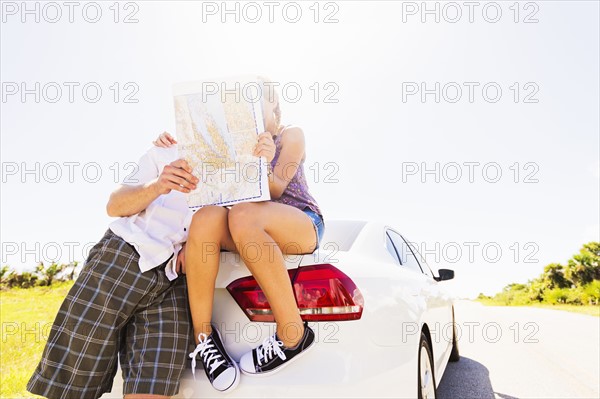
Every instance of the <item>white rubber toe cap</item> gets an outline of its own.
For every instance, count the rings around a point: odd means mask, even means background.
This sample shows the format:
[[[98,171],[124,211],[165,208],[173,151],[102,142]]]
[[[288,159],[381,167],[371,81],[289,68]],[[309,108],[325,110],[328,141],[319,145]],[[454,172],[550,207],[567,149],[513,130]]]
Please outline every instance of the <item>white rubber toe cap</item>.
[[[256,374],[256,370],[255,365],[253,360],[252,351],[245,353],[241,358],[239,364],[242,371],[243,372],[247,374]]]
[[[240,377],[240,373],[237,367],[230,367],[219,375],[213,382],[213,387],[218,390],[222,392],[230,391],[236,387],[239,381]]]

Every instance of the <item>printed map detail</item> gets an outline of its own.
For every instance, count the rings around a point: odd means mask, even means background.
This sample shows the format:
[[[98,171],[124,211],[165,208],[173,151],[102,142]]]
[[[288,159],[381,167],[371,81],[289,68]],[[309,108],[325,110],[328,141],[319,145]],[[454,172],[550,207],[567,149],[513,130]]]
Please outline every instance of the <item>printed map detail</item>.
[[[185,159],[193,169],[193,174],[201,180],[197,189],[188,194],[188,204],[192,209],[208,205],[231,205],[241,202],[270,200],[266,170],[265,160],[252,155],[258,134],[264,131],[260,99],[253,102],[241,95],[232,94],[231,89],[244,87],[247,82],[238,80],[234,82],[212,82],[208,85],[203,82],[185,83],[174,86],[174,97],[179,157]],[[202,91],[211,88],[210,95]],[[214,90],[217,85],[220,89],[217,94]],[[221,88],[227,95],[222,95]]]

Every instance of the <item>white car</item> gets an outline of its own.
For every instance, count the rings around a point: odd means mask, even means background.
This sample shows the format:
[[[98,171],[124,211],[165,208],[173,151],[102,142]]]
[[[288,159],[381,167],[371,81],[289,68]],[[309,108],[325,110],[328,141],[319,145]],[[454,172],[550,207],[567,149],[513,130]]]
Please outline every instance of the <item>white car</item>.
[[[201,369],[196,370],[196,379],[188,369],[183,377],[178,398],[235,397],[379,397],[434,398],[436,389],[449,360],[454,361],[459,359],[454,320],[453,301],[440,282],[454,277],[453,271],[444,268],[434,274],[418,253],[412,251],[402,236],[389,226],[372,222],[344,221],[327,221],[324,238],[319,249],[312,255],[286,256],[286,262],[303,319],[307,320],[316,333],[316,345],[303,356],[274,375],[260,378],[243,375],[237,388],[223,395],[213,388]],[[219,329],[229,354],[236,360],[274,333],[275,325],[264,295],[237,254],[223,253],[216,288],[213,321]],[[121,397],[122,380],[116,377],[113,391],[102,398]]]

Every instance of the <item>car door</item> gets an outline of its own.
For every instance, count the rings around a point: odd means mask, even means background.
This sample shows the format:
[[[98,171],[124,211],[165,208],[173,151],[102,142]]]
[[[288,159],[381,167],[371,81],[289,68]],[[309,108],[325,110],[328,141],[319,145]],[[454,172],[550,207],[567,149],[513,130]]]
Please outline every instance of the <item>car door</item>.
[[[447,301],[434,278],[432,272],[426,264],[421,265],[415,254],[416,248],[407,240],[398,233],[390,229],[388,233],[399,255],[402,266],[416,273],[420,274],[422,283],[419,288],[418,293],[426,303],[426,310],[423,315],[422,321],[428,325],[432,342],[432,346],[435,364],[438,365],[447,351],[448,343],[444,336],[444,327],[448,321],[447,314],[448,310]]]
[[[436,365],[440,365],[443,357],[450,350],[452,341],[452,300],[445,289],[439,284],[444,284],[435,280],[433,272],[425,260],[418,251],[415,245],[411,245],[409,241],[404,237],[402,238],[411,251],[415,262],[419,263],[422,271],[427,277],[427,287],[425,291],[428,296],[429,312],[430,319],[433,326],[429,326],[432,337],[434,354]],[[435,331],[431,331],[432,327]]]

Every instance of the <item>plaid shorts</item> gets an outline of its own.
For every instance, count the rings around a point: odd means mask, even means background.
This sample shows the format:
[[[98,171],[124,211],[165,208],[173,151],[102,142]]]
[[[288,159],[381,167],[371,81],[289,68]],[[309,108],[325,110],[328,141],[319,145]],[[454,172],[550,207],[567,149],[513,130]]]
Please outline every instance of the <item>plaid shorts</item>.
[[[164,272],[165,264],[143,273],[138,268],[139,255],[132,246],[109,230],[91,250],[81,273],[62,304],[53,325],[41,360],[27,386],[29,392],[50,398],[75,399],[97,398],[111,390],[119,358],[124,380],[123,394],[142,393],[171,396],[178,392],[180,377],[185,367],[189,346],[192,341],[192,334],[185,277],[181,276],[170,282]]]

